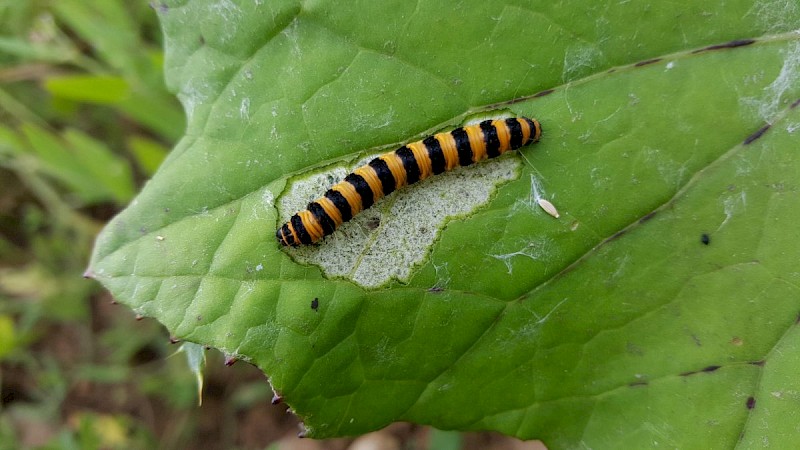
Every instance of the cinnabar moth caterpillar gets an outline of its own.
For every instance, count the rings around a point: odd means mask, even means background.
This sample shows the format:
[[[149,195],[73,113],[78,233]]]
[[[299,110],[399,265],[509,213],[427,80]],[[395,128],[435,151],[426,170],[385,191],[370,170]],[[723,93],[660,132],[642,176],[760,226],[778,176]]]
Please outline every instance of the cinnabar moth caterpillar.
[[[396,150],[379,156],[347,175],[343,181],[335,185],[320,198],[310,203],[306,209],[293,215],[290,220],[277,230],[276,237],[285,246],[315,243],[333,232],[343,223],[370,206],[381,198],[402,187],[460,166],[466,166],[485,159],[496,157],[510,150],[514,150],[539,140],[541,133],[540,122],[524,117],[489,120],[437,134],[403,146]]]

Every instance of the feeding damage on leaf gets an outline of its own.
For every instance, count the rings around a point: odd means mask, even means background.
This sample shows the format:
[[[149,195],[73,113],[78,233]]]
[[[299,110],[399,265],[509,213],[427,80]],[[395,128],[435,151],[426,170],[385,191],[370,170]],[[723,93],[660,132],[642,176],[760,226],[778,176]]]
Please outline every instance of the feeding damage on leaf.
[[[495,158],[508,151],[518,149],[538,140],[542,129],[537,121],[521,117],[511,117],[503,119],[485,120],[403,146],[396,151],[368,159],[369,163],[344,176],[345,169],[338,168],[293,182],[279,201],[279,210],[284,212],[302,208],[309,199],[317,198],[282,226],[276,234],[283,245],[311,244],[330,234],[321,245],[307,245],[293,248],[290,253],[300,262],[319,265],[328,276],[348,278],[365,287],[377,287],[392,279],[407,280],[414,266],[423,260],[443,225],[451,218],[469,214],[485,204],[492,196],[497,186],[518,176],[520,164],[517,158]],[[540,197],[537,190],[537,204],[555,218],[559,213],[549,201]],[[321,198],[322,188],[341,178]],[[414,184],[388,197],[384,197],[398,188]],[[488,158],[492,160],[472,165]]]
[[[277,239],[283,246],[295,246],[316,243],[334,232],[339,226],[384,197],[399,189],[458,167],[468,166],[489,158],[495,158],[508,151],[515,150],[537,141],[541,134],[541,127],[538,121],[520,117],[501,120],[487,120],[448,132],[436,134],[425,139],[402,146],[398,150],[384,154],[357,169],[327,191],[325,195],[308,204],[307,208],[297,213],[276,232]]]

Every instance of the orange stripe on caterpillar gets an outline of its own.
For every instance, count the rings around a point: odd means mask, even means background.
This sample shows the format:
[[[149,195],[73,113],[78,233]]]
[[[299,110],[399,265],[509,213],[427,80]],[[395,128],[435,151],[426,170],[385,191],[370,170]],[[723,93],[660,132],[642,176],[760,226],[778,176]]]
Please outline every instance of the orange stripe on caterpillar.
[[[523,117],[489,120],[437,134],[403,146],[396,150],[376,157],[367,164],[358,168],[326,192],[323,197],[309,204],[306,209],[295,214],[275,234],[281,244],[291,246],[315,243],[333,232],[341,225],[383,197],[398,189],[426,178],[452,169],[459,166],[466,166],[485,159],[496,157],[508,151],[517,149],[539,140],[542,131],[539,121]]]

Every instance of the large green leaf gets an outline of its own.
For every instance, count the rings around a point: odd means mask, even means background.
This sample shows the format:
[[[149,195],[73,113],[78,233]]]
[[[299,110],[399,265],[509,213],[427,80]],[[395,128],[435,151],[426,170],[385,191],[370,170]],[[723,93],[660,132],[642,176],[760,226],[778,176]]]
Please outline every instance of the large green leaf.
[[[167,80],[184,104],[189,120],[186,135],[132,205],[111,222],[99,238],[89,272],[138,313],[157,318],[177,337],[217,348],[262,367],[277,392],[300,415],[314,438],[362,433],[402,419],[446,429],[492,429],[523,438],[542,438],[551,447],[725,447],[763,443],[789,446],[798,421],[797,376],[800,241],[793,225],[800,216],[800,112],[794,102],[800,95],[800,10],[795,3],[776,1],[675,2],[513,1],[501,2],[268,2],[199,0],[156,4],[167,38]],[[473,117],[511,113],[540,118],[545,129],[541,142],[516,155],[448,173],[393,195],[315,247],[288,251],[277,244],[273,233],[281,222],[366,157]],[[535,206],[539,195],[553,200],[563,214],[556,220]]]

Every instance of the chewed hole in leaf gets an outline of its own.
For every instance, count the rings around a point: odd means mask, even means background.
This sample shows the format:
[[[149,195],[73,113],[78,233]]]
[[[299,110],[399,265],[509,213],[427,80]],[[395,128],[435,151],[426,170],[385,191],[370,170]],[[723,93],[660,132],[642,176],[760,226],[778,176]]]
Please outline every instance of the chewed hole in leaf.
[[[429,250],[436,240],[441,230],[451,218],[469,215],[488,203],[499,185],[518,178],[522,163],[517,155],[504,156],[435,176],[389,195],[341,226],[318,245],[310,245],[286,249],[300,263],[318,265],[327,276],[346,278],[364,287],[375,288],[393,279],[403,282],[409,279],[415,267],[425,260]],[[349,171],[366,163],[377,155],[373,155],[348,168],[338,167],[295,180],[277,202],[282,223],[347,175]]]

